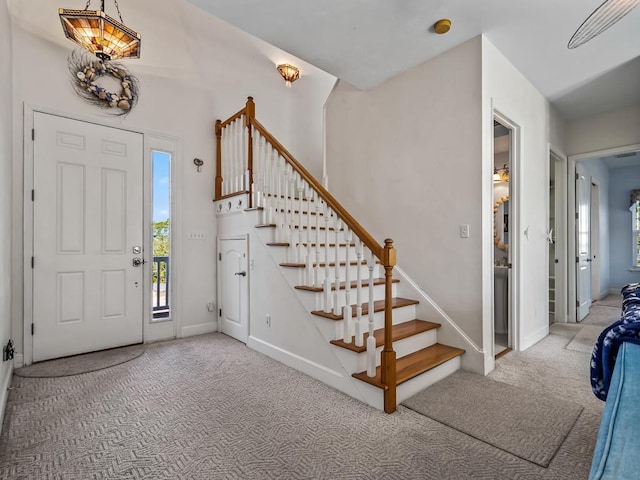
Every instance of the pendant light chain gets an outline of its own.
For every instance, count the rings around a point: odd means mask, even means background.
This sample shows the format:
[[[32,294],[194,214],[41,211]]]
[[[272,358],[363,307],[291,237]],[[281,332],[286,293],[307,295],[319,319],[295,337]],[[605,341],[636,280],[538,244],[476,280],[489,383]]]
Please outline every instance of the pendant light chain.
[[[114,0],[114,2],[118,15],[120,19],[120,22],[124,24],[124,23],[119,7],[117,0]],[[87,0],[84,10],[87,11],[90,5],[91,1],[92,0]],[[104,1],[103,3],[103,12],[104,10]]]
[[[121,13],[119,9],[119,6],[117,0],[114,0],[114,3],[116,7],[119,18],[120,18],[120,22],[124,24],[124,22]]]

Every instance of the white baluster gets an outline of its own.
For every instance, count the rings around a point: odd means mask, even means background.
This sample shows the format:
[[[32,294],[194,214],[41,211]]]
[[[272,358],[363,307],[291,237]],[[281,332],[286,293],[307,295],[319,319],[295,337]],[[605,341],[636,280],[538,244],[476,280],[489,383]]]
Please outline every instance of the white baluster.
[[[254,196],[253,205],[255,207],[264,207],[263,193],[265,181],[264,176],[264,171],[263,158],[261,154],[261,145],[256,131],[252,137],[254,161],[254,184],[252,191]]]
[[[284,176],[283,166],[284,159],[278,154],[277,161],[276,175],[277,183],[277,195],[275,200],[277,224],[275,242],[281,242],[284,236],[284,213],[282,204],[283,200],[282,196]]]
[[[221,141],[221,156],[222,154],[221,163],[221,175],[223,180],[222,183],[222,189],[221,194],[226,196],[228,185],[228,177],[227,179],[228,171],[227,165],[228,157],[227,127],[222,128]]]
[[[374,306],[373,283],[373,273],[375,265],[375,258],[372,252],[371,252],[367,263],[369,271],[369,290],[368,313],[368,331],[369,335],[367,339],[367,351],[366,353],[367,357],[366,361],[367,365],[367,377],[374,377],[376,374],[376,342],[374,336]]]
[[[325,233],[324,237],[325,245],[325,252],[324,256],[325,268],[324,291],[325,295],[325,312],[332,312],[331,303],[331,282],[330,277],[329,254],[329,232],[331,217],[331,212],[326,205],[324,211],[325,227]]]
[[[337,215],[335,216],[334,227],[335,246],[334,249],[334,277],[335,281],[334,284],[335,288],[334,293],[334,313],[339,315],[339,303],[340,281],[340,274],[339,267],[340,269],[339,258],[339,233],[341,226],[341,222]]]
[[[308,184],[305,184],[305,189],[307,201],[306,207],[306,241],[307,245],[306,250],[306,271],[307,273],[306,284],[313,286],[314,284],[314,274],[312,258],[312,245],[311,215],[312,203],[315,198],[315,193]]]
[[[240,140],[241,144],[240,155],[240,159],[241,171],[243,175],[242,184],[239,191],[247,191],[250,189],[249,182],[248,159],[248,129],[245,125],[244,115],[239,118],[241,131]]]
[[[351,342],[350,324],[352,315],[351,306],[351,292],[349,264],[350,262],[350,246],[352,239],[352,232],[345,224],[343,233],[346,244],[347,244],[345,258],[346,263],[345,274],[345,304],[349,311],[349,316],[344,318],[344,335],[345,333],[344,341],[348,343]]]
[[[315,248],[315,262],[314,277],[313,286],[320,286],[320,275],[321,271],[320,260],[320,220],[321,212],[323,211],[322,204],[317,197],[313,196],[315,197],[317,202],[316,205],[316,219]]]
[[[233,193],[237,191],[237,177],[238,173],[237,169],[238,159],[238,143],[237,124],[237,120],[232,123],[231,131],[232,133],[232,147],[231,164],[230,168],[232,177],[231,180],[231,188],[229,193]]]
[[[304,263],[304,258],[303,254],[301,250],[304,248],[303,241],[303,220],[302,222],[304,203],[303,205],[304,197],[304,185],[302,179],[296,174],[297,182],[297,188],[299,200],[298,223],[298,244],[296,250],[296,263]]]
[[[362,283],[361,266],[363,254],[363,248],[362,241],[358,238],[356,238],[356,247],[357,269],[356,299],[356,311],[355,330],[354,334],[355,338],[355,345],[359,347],[363,346],[363,337],[361,329],[362,327],[361,323],[362,317]]]

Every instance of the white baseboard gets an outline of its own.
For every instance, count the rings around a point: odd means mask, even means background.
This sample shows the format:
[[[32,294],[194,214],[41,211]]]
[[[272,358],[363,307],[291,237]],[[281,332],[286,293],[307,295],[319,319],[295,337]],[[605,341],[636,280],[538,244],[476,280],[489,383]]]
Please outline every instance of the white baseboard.
[[[20,354],[15,354],[13,368],[16,369],[21,368],[23,365],[24,367],[24,357],[22,353],[18,353]]]
[[[0,384],[0,434],[2,431],[2,426],[4,418],[5,410],[12,378],[13,370],[13,362],[8,362],[0,365],[4,368],[0,369],[4,372],[4,378],[1,379]]]
[[[519,346],[519,350],[523,351],[527,349],[535,344],[547,336],[549,332],[549,325],[545,325],[533,333],[524,338]]]
[[[180,337],[186,337],[203,334],[215,332],[217,331],[217,322],[209,322],[201,324],[181,327]]]
[[[344,391],[345,378],[343,374],[311,361],[300,356],[252,336],[250,336],[247,342],[247,346],[284,364],[308,375],[322,382],[340,390]]]

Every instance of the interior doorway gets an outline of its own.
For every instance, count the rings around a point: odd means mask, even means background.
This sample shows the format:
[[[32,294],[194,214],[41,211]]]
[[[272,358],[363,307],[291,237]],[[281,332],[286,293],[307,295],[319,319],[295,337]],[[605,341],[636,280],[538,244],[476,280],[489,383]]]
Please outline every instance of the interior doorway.
[[[567,274],[566,270],[567,246],[566,237],[567,233],[566,208],[567,191],[566,186],[566,157],[551,150],[549,157],[549,201],[547,234],[549,275],[549,300],[548,304],[549,314],[549,324],[567,322]]]
[[[494,117],[493,129],[494,137],[493,172],[493,230],[494,234],[493,265],[493,288],[494,296],[493,309],[494,355],[498,357],[511,349],[513,344],[512,319],[511,315],[512,297],[511,275],[512,259],[511,251],[512,211],[512,183],[511,179],[512,165],[512,130]]]

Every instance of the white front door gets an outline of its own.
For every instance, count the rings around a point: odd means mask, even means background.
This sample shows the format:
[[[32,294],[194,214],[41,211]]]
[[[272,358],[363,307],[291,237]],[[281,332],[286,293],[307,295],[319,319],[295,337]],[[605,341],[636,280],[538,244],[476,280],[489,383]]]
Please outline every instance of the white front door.
[[[244,343],[247,342],[249,328],[248,323],[248,283],[247,260],[247,237],[219,237],[218,243],[219,261],[219,275],[218,273],[220,331]]]
[[[589,312],[591,302],[590,279],[591,281],[590,264],[591,260],[590,255],[590,198],[591,184],[590,179],[585,174],[581,164],[576,163],[576,206],[577,210],[576,227],[576,243],[577,247],[576,252],[577,257],[576,262],[576,293],[577,305],[576,320],[581,321]]]
[[[143,169],[143,135],[37,112],[34,116],[34,195],[33,210],[34,228],[33,256],[33,360],[38,361],[142,342],[143,314],[143,265],[134,266],[134,258],[142,259]]]

